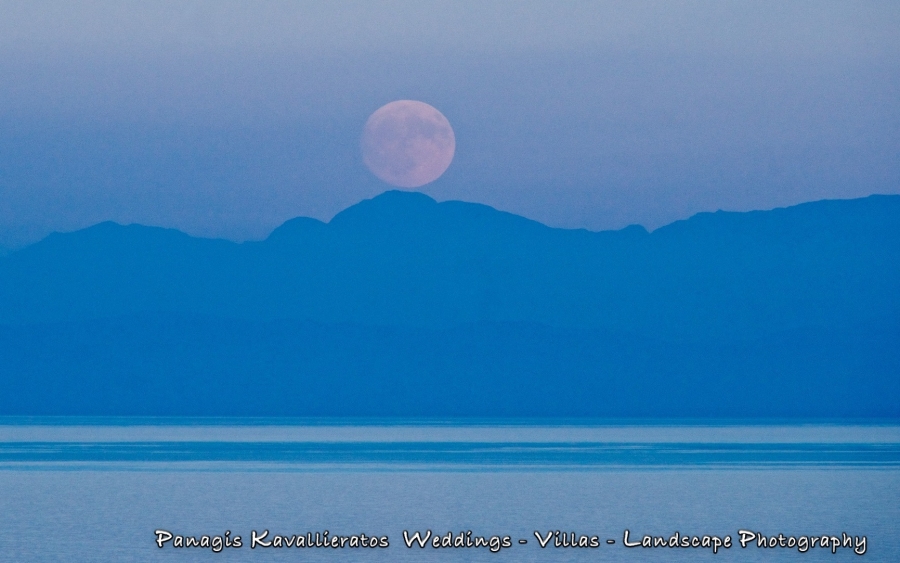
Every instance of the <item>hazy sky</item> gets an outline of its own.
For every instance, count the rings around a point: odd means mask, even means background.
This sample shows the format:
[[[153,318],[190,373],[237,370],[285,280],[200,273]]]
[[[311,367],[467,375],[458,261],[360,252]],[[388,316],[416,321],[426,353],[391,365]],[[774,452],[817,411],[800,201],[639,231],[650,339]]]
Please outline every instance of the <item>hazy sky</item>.
[[[193,234],[238,239],[261,238],[286,219],[300,215],[327,219],[351,204],[390,188],[363,167],[358,140],[368,114],[394,99],[420,99],[442,110],[456,130],[456,159],[442,178],[421,189],[436,198],[481,202],[556,226],[607,229],[638,223],[653,228],[700,211],[764,209],[818,199],[900,192],[900,2],[596,2],[419,2],[229,2],[220,0],[205,2],[30,2],[0,2],[0,246],[19,246],[55,230],[71,230],[105,220],[176,227]]]

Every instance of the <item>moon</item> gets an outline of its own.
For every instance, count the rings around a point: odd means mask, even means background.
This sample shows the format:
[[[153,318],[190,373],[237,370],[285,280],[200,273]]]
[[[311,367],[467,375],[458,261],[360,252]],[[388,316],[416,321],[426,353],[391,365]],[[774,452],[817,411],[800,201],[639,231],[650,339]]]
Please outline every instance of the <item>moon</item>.
[[[364,163],[373,174],[385,182],[398,187],[416,188],[434,181],[447,170],[455,154],[455,135],[447,118],[435,108],[424,102],[412,100],[397,100],[380,107],[366,120],[361,143]]]

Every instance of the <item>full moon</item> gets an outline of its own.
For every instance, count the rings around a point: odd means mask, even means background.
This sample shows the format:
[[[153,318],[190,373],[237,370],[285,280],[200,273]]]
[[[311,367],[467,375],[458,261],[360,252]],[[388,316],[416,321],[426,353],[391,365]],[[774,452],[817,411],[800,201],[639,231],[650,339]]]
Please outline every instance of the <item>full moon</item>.
[[[364,163],[372,173],[385,182],[399,187],[414,188],[430,183],[440,177],[450,165],[455,152],[455,136],[448,119],[435,108],[423,102],[411,100],[398,100],[387,104],[375,111],[367,120],[362,137],[362,150]]]

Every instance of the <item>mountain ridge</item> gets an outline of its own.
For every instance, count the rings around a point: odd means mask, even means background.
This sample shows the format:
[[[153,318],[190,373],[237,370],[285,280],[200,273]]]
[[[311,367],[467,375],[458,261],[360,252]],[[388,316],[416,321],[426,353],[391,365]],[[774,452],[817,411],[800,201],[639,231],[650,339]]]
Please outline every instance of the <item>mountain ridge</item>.
[[[328,223],[300,217],[286,222],[262,241],[240,243],[192,237],[173,229],[103,223],[75,233],[54,235],[0,260],[0,374],[0,392],[0,414],[170,414],[282,416],[639,416],[696,417],[735,416],[900,417],[900,406],[889,399],[900,395],[900,324],[900,195],[814,202],[770,211],[704,213],[650,232],[640,227],[603,231],[557,229],[479,204],[437,202],[421,194],[389,192],[340,212]],[[253,389],[261,381],[264,388],[304,388],[304,399],[296,404]],[[453,390],[424,401],[408,389],[424,388],[473,389],[473,396]],[[156,383],[194,389],[182,400],[155,389]],[[332,387],[343,389],[343,404],[327,397]],[[649,389],[672,399],[647,399]],[[222,388],[204,398],[200,389]],[[568,389],[585,390],[575,399]]]
[[[390,190],[363,200],[337,213],[328,222],[310,217],[300,216],[288,219],[272,230],[266,238],[260,240],[236,241],[219,237],[206,237],[191,235],[172,227],[164,227],[134,223],[120,223],[109,220],[72,231],[54,231],[42,239],[21,247],[13,248],[0,247],[0,253],[13,254],[44,242],[47,238],[70,235],[108,225],[120,227],[139,227],[163,231],[174,231],[194,239],[232,242],[236,244],[253,244],[267,241],[285,228],[289,228],[295,224],[307,224],[314,228],[330,225],[338,217],[342,223],[348,212],[354,212],[375,202],[381,202],[393,197],[411,197],[427,201],[436,206],[460,206],[511,217],[547,228],[559,231],[597,233],[611,233],[624,231],[643,232],[650,234],[688,222],[703,218],[733,215],[751,216],[758,214],[767,214],[808,207],[827,206],[844,202],[858,202],[876,200],[894,200],[900,198],[898,194],[874,194],[857,198],[827,199],[811,201],[768,209],[741,211],[726,210],[702,211],[650,230],[639,224],[630,224],[618,229],[591,230],[586,228],[553,227],[536,220],[497,209],[486,204],[455,200],[438,201],[423,193],[398,190]]]
[[[276,230],[265,241],[242,243],[192,237],[173,229],[104,223],[73,233],[55,235],[0,260],[0,324],[163,310],[264,318],[287,317],[324,321],[390,325],[406,316],[405,322],[429,327],[482,320],[533,320],[558,325],[596,325],[617,299],[629,299],[634,314],[650,296],[668,292],[672,285],[686,286],[655,306],[660,314],[672,299],[681,299],[682,314],[688,306],[707,307],[707,303],[686,303],[691,294],[728,299],[729,288],[765,302],[776,278],[794,300],[791,306],[815,297],[833,305],[874,308],[866,294],[886,275],[895,282],[888,267],[897,254],[896,218],[900,216],[900,196],[875,196],[863,199],[812,203],[766,212],[701,214],[650,233],[636,228],[600,232],[556,229],[481,205],[452,202],[438,203],[421,194],[390,192],[341,212],[328,224],[309,219],[295,219]],[[849,268],[868,278],[853,286],[842,270]],[[828,284],[845,283],[844,292],[857,292],[852,303]]]

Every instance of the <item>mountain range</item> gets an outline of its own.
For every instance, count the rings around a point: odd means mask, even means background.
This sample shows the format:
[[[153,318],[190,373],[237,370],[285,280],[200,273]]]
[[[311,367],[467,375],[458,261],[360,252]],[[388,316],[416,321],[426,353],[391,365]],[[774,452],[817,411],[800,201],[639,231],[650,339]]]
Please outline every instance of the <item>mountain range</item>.
[[[702,213],[650,232],[639,226],[604,232],[557,229],[482,205],[453,201],[438,203],[424,194],[393,191],[352,206],[325,223],[307,218],[290,219],[263,241],[241,243],[192,237],[172,229],[104,223],[72,233],[58,233],[0,258],[0,415],[119,415],[656,418],[899,418],[900,408],[900,195],[813,202],[771,211]]]

